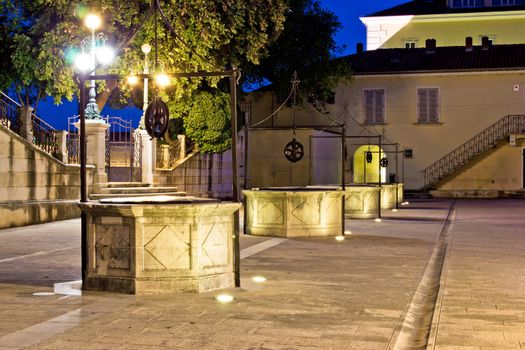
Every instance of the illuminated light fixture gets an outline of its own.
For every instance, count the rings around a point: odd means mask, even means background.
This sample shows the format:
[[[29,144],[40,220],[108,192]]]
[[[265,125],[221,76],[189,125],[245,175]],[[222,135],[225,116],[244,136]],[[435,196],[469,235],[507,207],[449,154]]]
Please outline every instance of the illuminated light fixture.
[[[353,233],[350,231],[344,231],[344,235],[350,235]]]
[[[262,283],[266,281],[266,278],[261,276],[256,276],[252,277],[252,280],[257,283]]]
[[[395,208],[391,210],[393,211],[391,212],[395,212],[399,211]]]
[[[87,28],[94,30],[98,29],[101,25],[101,20],[99,16],[95,14],[91,14],[87,15],[84,22]]]
[[[149,54],[151,51],[151,47],[150,45],[146,43],[141,46],[141,49],[144,54]]]
[[[410,203],[406,201],[402,203],[403,206],[407,205]]]
[[[165,87],[169,85],[170,83],[170,79],[167,75],[163,73],[159,73],[155,78],[155,79],[157,83],[160,87]]]
[[[139,80],[137,76],[135,75],[131,75],[127,77],[127,82],[131,85],[135,85],[137,84]]]
[[[377,218],[374,220],[377,224],[378,223],[382,222],[382,219],[381,218]]]
[[[97,59],[101,64],[106,65],[112,62],[114,58],[114,52],[112,48],[108,46],[103,46],[96,49],[96,55]]]
[[[32,294],[34,295],[32,296],[52,296],[56,294],[52,292],[36,292]]]
[[[90,70],[91,68],[91,58],[89,54],[85,53],[81,53],[76,56],[74,60],[75,67],[80,71],[82,72],[86,72]]]
[[[373,159],[373,155],[370,149],[370,147],[366,152],[366,161],[368,164],[372,163]]]
[[[345,237],[341,235],[335,237],[336,241],[344,241],[345,239]]]
[[[216,297],[216,300],[222,303],[228,303],[232,301],[233,301],[234,297],[228,294],[221,294]]]

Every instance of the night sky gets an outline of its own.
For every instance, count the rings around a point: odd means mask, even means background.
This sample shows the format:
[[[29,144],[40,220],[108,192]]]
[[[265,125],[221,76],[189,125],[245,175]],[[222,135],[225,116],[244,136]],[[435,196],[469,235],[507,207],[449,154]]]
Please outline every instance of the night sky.
[[[342,55],[354,54],[357,41],[365,44],[366,34],[366,29],[359,19],[359,17],[409,1],[410,0],[365,0],[361,1],[355,0],[320,0],[323,6],[336,14],[343,26],[336,36],[337,44],[347,46],[341,54]],[[77,114],[77,103],[64,103],[58,106],[53,105],[52,98],[40,103],[37,114],[42,118],[58,129],[67,129],[67,118]],[[133,119],[136,126],[142,112],[135,108],[129,108],[117,111],[113,111],[106,107],[102,112],[102,116],[108,114],[121,116],[126,119]]]

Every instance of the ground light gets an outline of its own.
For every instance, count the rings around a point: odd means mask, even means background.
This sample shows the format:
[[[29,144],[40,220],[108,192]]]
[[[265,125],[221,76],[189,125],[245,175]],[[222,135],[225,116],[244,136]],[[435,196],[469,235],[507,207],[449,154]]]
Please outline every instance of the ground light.
[[[216,300],[222,303],[228,303],[232,301],[233,301],[234,297],[228,294],[221,294],[216,297]]]
[[[377,218],[374,220],[377,224],[378,223],[382,222],[382,219],[381,218]]]
[[[344,235],[350,235],[353,233],[350,231],[344,231]]]
[[[340,235],[338,236],[337,236],[334,238],[338,241],[343,241],[345,240],[344,236]]]
[[[257,283],[262,283],[266,281],[266,278],[261,276],[256,276],[252,277],[252,280]]]
[[[395,212],[399,211],[395,208],[391,210],[393,211],[391,212]]]
[[[410,204],[408,203],[410,202],[406,201],[401,204],[404,206]]]
[[[56,294],[52,292],[36,292],[32,294],[34,295],[32,296],[52,296]]]

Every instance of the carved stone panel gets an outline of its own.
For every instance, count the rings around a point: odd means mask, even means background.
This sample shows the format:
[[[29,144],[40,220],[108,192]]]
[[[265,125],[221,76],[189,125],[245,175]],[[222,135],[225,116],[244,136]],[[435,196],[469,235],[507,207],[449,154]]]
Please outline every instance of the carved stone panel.
[[[143,232],[143,240],[144,244],[143,249],[143,271],[154,270],[166,270],[191,269],[191,260],[190,229],[189,225],[182,226],[174,225],[144,225]]]
[[[284,200],[273,200],[261,199],[257,202],[258,208],[258,224],[284,224]]]
[[[291,225],[318,225],[320,222],[320,213],[322,197],[318,196],[313,196],[298,196],[290,198]]]
[[[130,270],[130,226],[114,225],[109,225],[97,224],[95,231],[95,264],[96,268],[99,273],[107,271],[109,269],[119,269]]]
[[[202,267],[205,268],[227,266],[229,263],[229,249],[228,245],[232,234],[230,222],[216,218],[212,221],[206,222],[201,224],[202,250]]]

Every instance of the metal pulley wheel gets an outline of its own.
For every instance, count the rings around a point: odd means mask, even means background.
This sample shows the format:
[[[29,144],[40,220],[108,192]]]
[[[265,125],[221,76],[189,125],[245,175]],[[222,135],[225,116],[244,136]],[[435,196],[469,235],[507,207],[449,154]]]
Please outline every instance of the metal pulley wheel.
[[[165,133],[168,127],[169,119],[169,110],[165,102],[164,103],[160,97],[155,97],[151,103],[148,106],[145,113],[145,125],[147,133],[153,138],[161,138]]]
[[[380,166],[384,168],[386,168],[388,165],[388,159],[385,157],[384,157],[380,159]]]
[[[366,153],[366,161],[368,164],[372,163],[373,157],[373,155],[369,148],[369,150]]]
[[[304,149],[303,145],[294,138],[294,139],[285,146],[284,150],[284,154],[286,158],[290,161],[295,163],[299,161],[303,158],[304,154]]]

